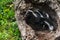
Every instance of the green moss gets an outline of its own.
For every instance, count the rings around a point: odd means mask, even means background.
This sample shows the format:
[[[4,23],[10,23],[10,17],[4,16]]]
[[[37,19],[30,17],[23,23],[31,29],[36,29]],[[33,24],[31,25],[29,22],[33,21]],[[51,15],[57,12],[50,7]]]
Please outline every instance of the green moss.
[[[21,40],[20,32],[19,32],[18,28],[15,18],[14,14],[15,16],[14,11],[13,5],[14,6],[12,2],[15,0],[0,0],[0,40]]]

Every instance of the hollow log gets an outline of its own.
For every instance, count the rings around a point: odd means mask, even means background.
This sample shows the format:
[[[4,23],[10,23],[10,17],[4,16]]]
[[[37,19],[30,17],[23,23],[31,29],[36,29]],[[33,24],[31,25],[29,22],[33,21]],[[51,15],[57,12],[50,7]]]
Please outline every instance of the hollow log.
[[[60,1],[59,0],[15,0],[14,3],[15,6],[14,7],[15,8],[15,16],[19,29],[21,33],[22,40],[60,40]],[[46,15],[46,12],[49,15],[49,19],[45,19],[40,16],[39,17],[37,17],[38,19],[36,21],[39,20],[38,22],[35,22],[35,19],[36,19],[35,17],[36,17],[36,15],[38,15],[38,14],[36,14],[35,12],[39,13],[36,10],[40,10],[42,13],[41,14],[43,15],[43,17],[45,17],[44,15]],[[49,30],[49,28],[48,27],[50,26],[47,23],[45,23],[45,21],[50,23],[49,24],[52,23],[53,24],[53,28],[54,30]],[[30,17],[32,15],[32,17],[29,19],[28,17]],[[40,21],[40,20],[44,19],[43,21]],[[46,25],[45,24],[47,24],[48,26],[46,27]],[[31,12],[31,14],[28,13]],[[34,12],[35,14],[33,14]],[[28,15],[27,17],[26,15]],[[47,20],[50,20],[50,21]],[[42,25],[45,25],[45,26]],[[32,19],[30,20],[30,19]],[[32,21],[32,20],[34,20]],[[30,11],[29,11],[30,10]],[[43,14],[44,13],[44,14]],[[40,17],[40,18],[39,17]],[[46,17],[47,18],[47,17]],[[50,17],[51,17],[51,18]],[[40,19],[41,18],[41,19]],[[42,22],[43,22],[43,23]],[[42,24],[41,23],[42,23]],[[44,24],[45,23],[45,24]],[[44,28],[43,28],[44,27]],[[46,28],[46,29],[45,29]]]

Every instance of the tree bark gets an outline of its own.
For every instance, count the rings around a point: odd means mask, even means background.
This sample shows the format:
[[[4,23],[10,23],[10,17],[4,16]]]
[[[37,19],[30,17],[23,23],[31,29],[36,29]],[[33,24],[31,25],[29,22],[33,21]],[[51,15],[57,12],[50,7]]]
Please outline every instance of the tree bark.
[[[18,26],[21,33],[22,40],[60,40],[59,38],[60,38],[60,1],[59,0],[15,0],[14,3],[15,6],[14,7],[15,7],[15,17],[16,17],[16,21],[17,21]],[[58,26],[56,26],[57,28],[56,31],[48,32],[47,31],[38,31],[33,29],[31,26],[27,24],[24,18],[25,18],[25,14],[27,10],[31,8],[40,8],[42,10],[46,11],[46,12],[54,14],[54,12],[50,10],[47,6],[43,6],[41,4],[43,4],[46,3],[48,6],[51,7],[52,10],[54,10],[56,13],[57,14],[57,17],[54,16],[56,18]],[[42,6],[42,8],[40,8]],[[47,9],[49,9],[48,11]],[[46,9],[46,8],[48,8]],[[53,17],[53,15],[52,16]],[[58,38],[59,37],[59,38]]]

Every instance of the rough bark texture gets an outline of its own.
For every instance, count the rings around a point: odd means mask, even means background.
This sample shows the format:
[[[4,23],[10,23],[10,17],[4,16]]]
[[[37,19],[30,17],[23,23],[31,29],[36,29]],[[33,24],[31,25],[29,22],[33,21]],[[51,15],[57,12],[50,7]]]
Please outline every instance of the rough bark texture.
[[[15,15],[18,26],[21,33],[22,40],[60,40],[59,37],[60,39],[60,20],[59,22],[60,16],[60,0],[15,0],[14,5],[15,3]],[[53,10],[56,12],[57,16],[58,17],[53,16],[56,18],[58,26],[55,27],[57,27],[56,31],[48,32],[48,30],[46,31],[39,31],[32,29],[32,27],[26,23],[24,19],[25,17],[24,18],[25,12],[29,9],[31,8],[40,8],[40,9],[52,14],[52,18],[54,13],[53,11],[50,11]],[[43,6],[45,5],[45,2],[50,8],[51,6],[51,10],[47,7],[48,6]]]

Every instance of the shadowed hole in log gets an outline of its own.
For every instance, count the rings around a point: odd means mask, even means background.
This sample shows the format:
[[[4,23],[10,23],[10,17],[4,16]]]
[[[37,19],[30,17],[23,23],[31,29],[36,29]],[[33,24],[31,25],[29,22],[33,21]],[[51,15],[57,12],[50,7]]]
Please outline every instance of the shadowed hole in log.
[[[55,39],[56,40],[60,40],[60,36]]]
[[[40,6],[34,5],[35,7],[31,9],[27,10],[25,16],[26,16],[25,19],[26,23],[30,26],[31,26],[32,29],[36,31],[47,31],[45,30],[52,31],[56,31],[57,27],[58,27],[57,20],[57,16],[56,12],[47,5],[46,4],[44,5],[40,4],[43,6]]]

